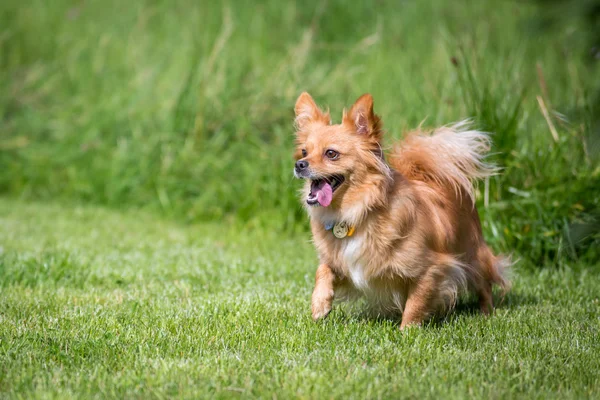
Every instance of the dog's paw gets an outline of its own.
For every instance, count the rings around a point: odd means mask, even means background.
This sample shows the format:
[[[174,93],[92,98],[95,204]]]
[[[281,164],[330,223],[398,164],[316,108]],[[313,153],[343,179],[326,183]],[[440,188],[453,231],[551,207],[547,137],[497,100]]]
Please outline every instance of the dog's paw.
[[[320,319],[325,318],[331,311],[332,307],[333,295],[333,291],[328,293],[314,293],[312,299],[312,318],[316,321]]]
[[[399,328],[400,331],[408,331],[422,328],[422,323],[418,322],[413,322],[411,323],[405,324],[401,324]]]
[[[313,305],[312,308],[312,317],[314,321],[316,321],[325,318],[331,311],[331,306],[319,306]]]

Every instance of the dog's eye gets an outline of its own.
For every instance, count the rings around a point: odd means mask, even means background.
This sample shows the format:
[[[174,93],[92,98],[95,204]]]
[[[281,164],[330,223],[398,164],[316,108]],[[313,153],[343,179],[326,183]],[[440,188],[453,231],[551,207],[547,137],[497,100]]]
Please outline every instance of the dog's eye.
[[[304,149],[302,149],[302,156],[303,158],[307,156],[307,151]]]
[[[325,152],[326,157],[332,160],[334,160],[338,158],[339,157],[339,153],[337,151],[330,149]]]

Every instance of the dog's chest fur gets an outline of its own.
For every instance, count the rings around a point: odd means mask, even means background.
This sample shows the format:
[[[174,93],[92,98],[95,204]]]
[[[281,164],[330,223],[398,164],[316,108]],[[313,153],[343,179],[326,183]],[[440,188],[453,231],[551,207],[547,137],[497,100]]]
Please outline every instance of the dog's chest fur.
[[[331,231],[327,231],[323,229],[319,229],[315,234],[315,243],[321,257],[321,261],[328,264],[341,275],[345,277],[358,289],[364,291],[369,289],[369,258],[368,260],[369,249],[365,248],[367,243],[365,232],[356,232],[353,236],[340,239],[335,237]]]
[[[356,288],[363,290],[368,289],[368,278],[366,273],[367,261],[364,256],[364,251],[363,247],[364,241],[361,235],[356,235],[358,236],[341,239],[340,254],[342,260],[345,268],[348,272],[348,276]]]
[[[341,215],[340,213],[321,208],[311,210],[311,225],[314,243],[317,249],[321,263],[327,264],[339,276],[344,278],[358,290],[366,294],[378,288],[381,275],[386,273],[390,265],[390,243],[397,235],[395,224],[381,224],[380,219],[389,220],[389,218],[377,218],[379,215],[373,215],[357,224],[354,234],[340,239],[334,236],[332,230],[326,230],[325,226],[330,226],[333,221],[352,221],[352,214]],[[381,227],[390,227],[387,230]]]

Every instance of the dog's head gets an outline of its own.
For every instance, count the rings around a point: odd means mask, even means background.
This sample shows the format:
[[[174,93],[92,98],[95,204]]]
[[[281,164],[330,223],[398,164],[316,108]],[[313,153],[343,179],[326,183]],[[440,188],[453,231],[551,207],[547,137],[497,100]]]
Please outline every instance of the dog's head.
[[[365,191],[369,191],[372,185],[378,185],[382,183],[378,177],[390,175],[389,167],[385,163],[380,143],[382,135],[380,118],[373,111],[373,97],[369,94],[363,95],[353,104],[349,111],[344,110],[341,124],[331,125],[330,114],[322,111],[307,92],[300,94],[295,106],[296,122],[296,144],[294,176],[307,180],[304,193],[307,205],[327,207],[338,209],[364,197]]]

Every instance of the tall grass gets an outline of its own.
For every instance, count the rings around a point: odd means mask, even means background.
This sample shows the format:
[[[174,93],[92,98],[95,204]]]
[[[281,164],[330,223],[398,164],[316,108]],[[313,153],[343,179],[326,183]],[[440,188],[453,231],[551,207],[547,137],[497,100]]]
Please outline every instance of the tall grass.
[[[371,92],[388,131],[388,143],[419,123],[433,126],[472,117],[480,128],[494,133],[495,157],[504,168],[503,174],[479,186],[485,233],[498,249],[515,251],[534,265],[560,264],[576,258],[598,260],[599,252],[600,169],[589,127],[592,100],[600,77],[597,66],[583,63],[585,25],[563,24],[548,32],[534,29],[541,7],[522,2],[364,1],[294,2],[267,0],[258,2],[135,1],[4,1],[0,6],[0,192],[24,198],[91,202],[116,207],[146,207],[164,214],[193,221],[233,219],[284,231],[303,226],[305,218],[295,194],[300,184],[291,178],[292,106],[298,93],[306,89],[339,120],[341,109],[364,92]]]

